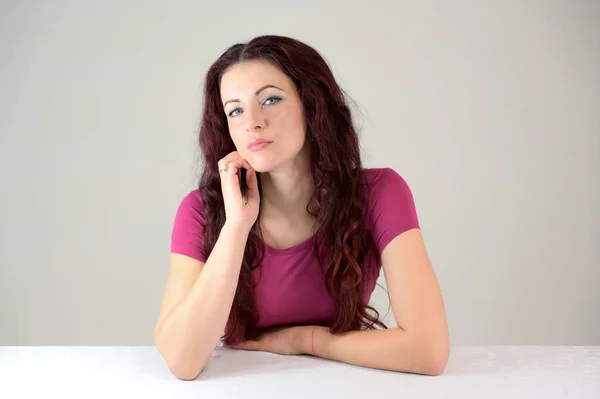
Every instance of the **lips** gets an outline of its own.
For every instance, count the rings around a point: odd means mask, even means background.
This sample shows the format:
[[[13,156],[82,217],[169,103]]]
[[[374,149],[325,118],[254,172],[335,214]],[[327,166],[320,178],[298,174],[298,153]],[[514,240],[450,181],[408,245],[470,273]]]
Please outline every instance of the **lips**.
[[[271,144],[272,142],[267,140],[261,139],[252,139],[254,140],[250,140],[248,145],[248,149],[252,151],[257,151],[261,150]]]

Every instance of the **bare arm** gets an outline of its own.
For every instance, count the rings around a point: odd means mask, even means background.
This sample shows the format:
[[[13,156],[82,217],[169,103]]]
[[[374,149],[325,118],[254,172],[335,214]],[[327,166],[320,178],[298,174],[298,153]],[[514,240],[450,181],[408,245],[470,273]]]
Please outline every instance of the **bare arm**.
[[[364,331],[354,331],[332,335],[327,328],[319,327],[314,331],[315,350],[318,356],[366,367],[431,375],[442,374],[448,362],[450,347],[449,333],[444,304],[440,288],[424,244],[420,229],[413,229],[398,236],[387,246],[382,255],[383,266],[388,290],[390,295],[392,308],[398,327],[386,330]],[[303,353],[311,353],[311,331],[302,325],[304,330]]]
[[[312,354],[324,358],[370,368],[430,375],[442,374],[447,364],[450,352],[450,344],[443,300],[439,286],[419,229],[415,228],[401,234],[391,241],[383,251],[382,260],[393,311],[398,327],[382,330],[362,331],[358,330],[332,334],[329,327],[321,326],[296,326],[272,329],[254,340],[249,340],[229,346],[235,349],[266,351],[285,355],[296,354]]]
[[[171,268],[160,313],[155,330],[155,345],[164,358],[169,368],[177,378],[187,380],[196,378],[210,358],[221,337],[230,312],[237,286],[245,247],[249,232],[247,229],[226,224],[222,230],[213,250],[205,263],[182,255],[171,254]]]

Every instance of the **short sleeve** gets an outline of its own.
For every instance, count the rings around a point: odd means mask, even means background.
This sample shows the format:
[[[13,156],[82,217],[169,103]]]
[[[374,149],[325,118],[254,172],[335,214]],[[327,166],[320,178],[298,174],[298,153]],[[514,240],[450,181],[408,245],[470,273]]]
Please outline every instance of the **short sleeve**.
[[[204,223],[203,210],[203,204],[198,190],[194,190],[185,196],[178,207],[175,217],[171,238],[171,253],[181,254],[198,260],[202,262],[206,262],[206,255],[203,246],[203,227]]]
[[[368,203],[368,208],[369,222],[373,238],[380,255],[385,248],[395,237],[408,230],[420,227],[413,196],[410,188],[405,180],[396,172],[390,168],[384,168],[376,170],[373,174],[370,193]]]

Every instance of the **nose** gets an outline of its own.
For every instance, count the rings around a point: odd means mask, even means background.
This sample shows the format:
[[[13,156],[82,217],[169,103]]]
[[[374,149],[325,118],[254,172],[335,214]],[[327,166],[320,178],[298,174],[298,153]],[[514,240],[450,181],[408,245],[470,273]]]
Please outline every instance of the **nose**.
[[[249,109],[246,115],[247,115],[246,132],[253,132],[261,130],[265,127],[265,121],[260,110],[261,109]]]

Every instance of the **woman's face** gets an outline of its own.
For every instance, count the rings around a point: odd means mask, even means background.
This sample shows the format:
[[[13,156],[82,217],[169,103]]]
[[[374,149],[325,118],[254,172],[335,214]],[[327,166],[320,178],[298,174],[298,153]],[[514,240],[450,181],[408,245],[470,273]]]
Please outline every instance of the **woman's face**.
[[[305,139],[305,126],[302,105],[295,86],[290,78],[269,62],[254,60],[234,65],[227,70],[221,80],[221,95],[231,137],[239,154],[258,172],[269,172],[289,162],[293,162],[304,147]]]

